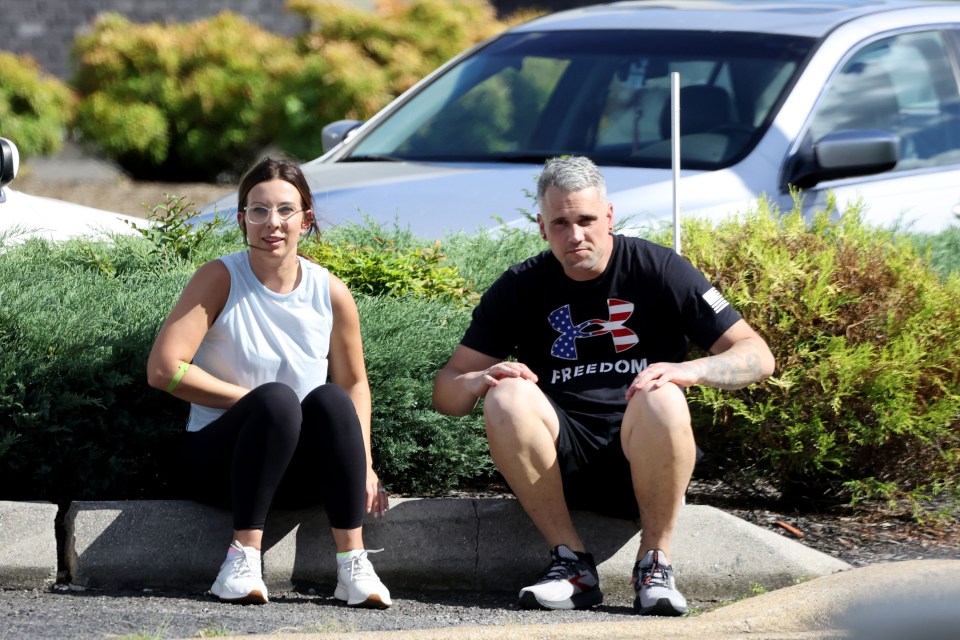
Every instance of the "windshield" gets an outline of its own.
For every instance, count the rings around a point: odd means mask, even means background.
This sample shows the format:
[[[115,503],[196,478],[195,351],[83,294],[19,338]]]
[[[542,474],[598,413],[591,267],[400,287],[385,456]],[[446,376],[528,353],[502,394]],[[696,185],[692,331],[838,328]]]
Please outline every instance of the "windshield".
[[[346,160],[381,159],[478,162],[496,161],[537,162],[562,154],[585,154],[601,165],[670,167],[670,72],[679,72],[681,85],[681,155],[684,168],[716,169],[731,164],[746,154],[772,119],[772,112],[813,45],[813,39],[749,33],[620,30],[616,31],[571,31],[507,34],[445,72],[405,102],[360,139]]]

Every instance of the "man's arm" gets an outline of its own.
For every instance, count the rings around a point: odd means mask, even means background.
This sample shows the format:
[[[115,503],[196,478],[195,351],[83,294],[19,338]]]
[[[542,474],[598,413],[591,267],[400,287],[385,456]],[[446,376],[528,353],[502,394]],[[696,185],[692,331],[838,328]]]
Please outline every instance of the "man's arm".
[[[626,395],[628,400],[637,390],[649,387],[658,388],[670,381],[685,388],[696,384],[728,390],[734,390],[762,380],[772,375],[775,367],[775,359],[766,342],[742,318],[728,329],[709,349],[712,355],[683,363],[660,362],[649,366],[641,372],[627,390]]]
[[[502,361],[459,344],[448,362],[436,377],[433,394],[433,403],[436,410],[444,415],[463,416],[471,412],[479,399],[485,396],[490,387],[497,385],[500,379],[511,377],[521,377],[536,382],[538,377],[523,363]]]

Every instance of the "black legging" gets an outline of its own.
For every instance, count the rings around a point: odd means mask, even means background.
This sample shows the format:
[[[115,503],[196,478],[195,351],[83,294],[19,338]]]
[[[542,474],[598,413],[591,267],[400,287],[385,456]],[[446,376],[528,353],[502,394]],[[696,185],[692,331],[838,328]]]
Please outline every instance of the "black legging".
[[[270,507],[293,509],[324,504],[332,528],[353,529],[361,526],[365,508],[366,458],[361,428],[355,408],[347,393],[336,384],[325,384],[311,391],[301,403],[292,389],[283,383],[268,383],[252,390],[216,420],[199,431],[186,433],[181,450],[185,488],[192,498],[212,505],[233,508],[234,530],[263,529]]]

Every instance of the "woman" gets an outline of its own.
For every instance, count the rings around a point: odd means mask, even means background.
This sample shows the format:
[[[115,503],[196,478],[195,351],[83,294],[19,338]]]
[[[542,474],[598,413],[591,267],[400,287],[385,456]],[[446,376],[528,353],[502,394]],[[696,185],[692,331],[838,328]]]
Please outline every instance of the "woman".
[[[260,548],[268,509],[325,505],[336,545],[338,569],[335,596],[351,606],[386,608],[391,604],[390,594],[376,574],[363,547],[362,530],[364,511],[381,517],[390,504],[373,468],[370,444],[371,399],[364,363],[358,310],[347,286],[324,268],[297,255],[299,237],[312,232],[318,235],[310,190],[300,168],[287,161],[265,158],[246,173],[239,185],[237,218],[248,249],[204,264],[197,270],[160,330],[148,360],[148,383],[192,404],[182,451],[185,479],[196,500],[232,508],[234,524],[233,541],[211,591],[223,601],[264,604],[269,598],[262,577]]]

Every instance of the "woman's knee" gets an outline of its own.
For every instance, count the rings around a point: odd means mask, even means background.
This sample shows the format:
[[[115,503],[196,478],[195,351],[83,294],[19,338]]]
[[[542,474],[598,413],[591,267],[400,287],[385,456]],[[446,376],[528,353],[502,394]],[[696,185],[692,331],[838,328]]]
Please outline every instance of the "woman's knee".
[[[320,422],[351,420],[356,418],[356,409],[348,393],[340,386],[329,382],[310,391],[301,403],[305,422],[312,422],[319,418]]]
[[[299,405],[299,400],[295,391],[289,386],[280,382],[269,382],[252,389],[244,398],[257,403],[268,407],[275,406],[287,406],[293,404]]]
[[[306,395],[304,402],[318,402],[324,404],[342,404],[351,402],[349,395],[343,387],[333,383],[325,383],[315,388]]]
[[[347,392],[340,386],[332,383],[323,385],[312,390],[304,399],[302,403],[303,413],[303,428],[305,432],[332,434],[341,433],[351,438],[355,433],[359,439],[361,433],[359,419],[355,405]]]
[[[300,402],[296,392],[288,385],[277,382],[271,382],[257,387],[249,392],[241,401],[246,405],[244,409],[252,421],[274,428],[294,430],[298,432],[302,418]]]

